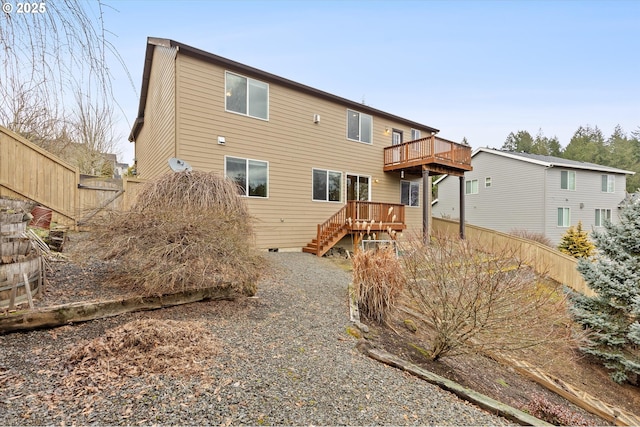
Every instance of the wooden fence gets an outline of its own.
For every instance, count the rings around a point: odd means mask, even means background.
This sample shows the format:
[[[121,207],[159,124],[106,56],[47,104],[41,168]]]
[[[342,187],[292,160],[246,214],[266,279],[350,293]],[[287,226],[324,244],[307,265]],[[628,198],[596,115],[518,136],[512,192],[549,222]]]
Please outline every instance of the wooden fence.
[[[538,272],[546,275],[552,279],[585,295],[591,296],[596,295],[586,284],[582,276],[577,270],[577,260],[552,248],[537,242],[500,232],[468,224],[464,226],[467,239],[478,242],[481,246],[493,253],[499,253],[505,251],[512,251],[526,263],[531,266]],[[455,221],[433,217],[433,232],[454,235],[459,235],[459,223]]]
[[[77,168],[39,147],[12,131],[0,126],[0,196],[31,200],[53,211],[53,222],[75,228],[104,210],[125,210],[131,207],[140,188],[145,181],[131,178],[110,179],[82,176]]]

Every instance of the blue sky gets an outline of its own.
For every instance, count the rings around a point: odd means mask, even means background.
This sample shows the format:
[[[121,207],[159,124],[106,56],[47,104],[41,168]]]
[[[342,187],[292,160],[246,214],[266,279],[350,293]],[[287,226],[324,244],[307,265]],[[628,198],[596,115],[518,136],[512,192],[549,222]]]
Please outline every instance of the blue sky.
[[[534,136],[540,129],[548,137],[556,136],[565,147],[580,125],[598,126],[608,138],[618,123],[628,133],[640,128],[640,1],[541,1],[423,0],[401,1],[366,0],[284,1],[269,0],[253,1],[122,1],[106,0],[104,20],[110,39],[126,63],[134,86],[114,60],[112,66],[116,96],[124,112],[118,124],[122,136],[120,161],[133,162],[133,146],[125,141],[137,112],[147,36],[172,39],[360,103],[440,129],[439,136],[459,142],[464,136],[473,147],[500,147],[509,133],[527,129]]]

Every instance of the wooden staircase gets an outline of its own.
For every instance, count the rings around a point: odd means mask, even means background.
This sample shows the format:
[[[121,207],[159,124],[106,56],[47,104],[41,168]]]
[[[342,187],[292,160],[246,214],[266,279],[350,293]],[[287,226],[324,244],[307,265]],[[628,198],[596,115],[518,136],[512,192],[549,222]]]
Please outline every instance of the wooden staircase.
[[[317,225],[317,235],[307,246],[303,248],[303,252],[314,254],[318,256],[322,256],[345,236],[349,233],[349,228],[347,222],[347,205],[345,205],[325,222]]]
[[[316,237],[302,249],[304,252],[322,256],[341,240],[345,236],[351,233],[356,235],[355,242],[365,232],[400,232],[406,228],[404,205],[396,204],[351,200],[322,224],[318,224]]]

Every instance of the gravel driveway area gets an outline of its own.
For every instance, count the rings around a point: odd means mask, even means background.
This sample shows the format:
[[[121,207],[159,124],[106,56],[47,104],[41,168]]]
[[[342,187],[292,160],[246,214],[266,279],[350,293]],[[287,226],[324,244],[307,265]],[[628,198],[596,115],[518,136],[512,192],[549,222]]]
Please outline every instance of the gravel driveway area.
[[[355,348],[356,340],[345,331],[350,324],[347,291],[350,275],[328,260],[301,253],[268,253],[264,255],[275,268],[259,283],[257,296],[236,301],[206,302],[155,311],[136,313],[54,329],[0,336],[0,421],[2,425],[86,424],[113,425],[159,424],[168,425],[500,425],[513,424],[504,419],[490,414],[430,384],[364,356]],[[205,377],[176,377],[163,375],[106,380],[95,392],[85,391],[70,397],[63,386],[65,373],[64,362],[69,346],[103,335],[105,331],[134,319],[200,320],[210,327],[221,348],[211,364],[203,367]]]

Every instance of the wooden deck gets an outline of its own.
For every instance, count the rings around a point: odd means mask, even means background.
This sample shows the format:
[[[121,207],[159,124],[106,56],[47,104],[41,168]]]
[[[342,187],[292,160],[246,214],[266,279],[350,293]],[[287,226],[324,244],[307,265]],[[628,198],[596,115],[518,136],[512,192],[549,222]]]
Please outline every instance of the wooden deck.
[[[401,204],[382,203],[363,201],[349,201],[342,208],[323,223],[318,225],[316,238],[303,248],[303,252],[312,253],[318,256],[322,256],[345,236],[349,234],[362,235],[374,232],[385,232],[394,231],[399,232],[406,229],[405,218],[405,206]]]
[[[383,168],[384,172],[395,171],[406,171],[420,176],[424,170],[438,174],[449,174],[457,176],[463,176],[465,172],[472,170],[471,163],[471,147],[434,136],[424,138],[384,148],[384,164]]]

